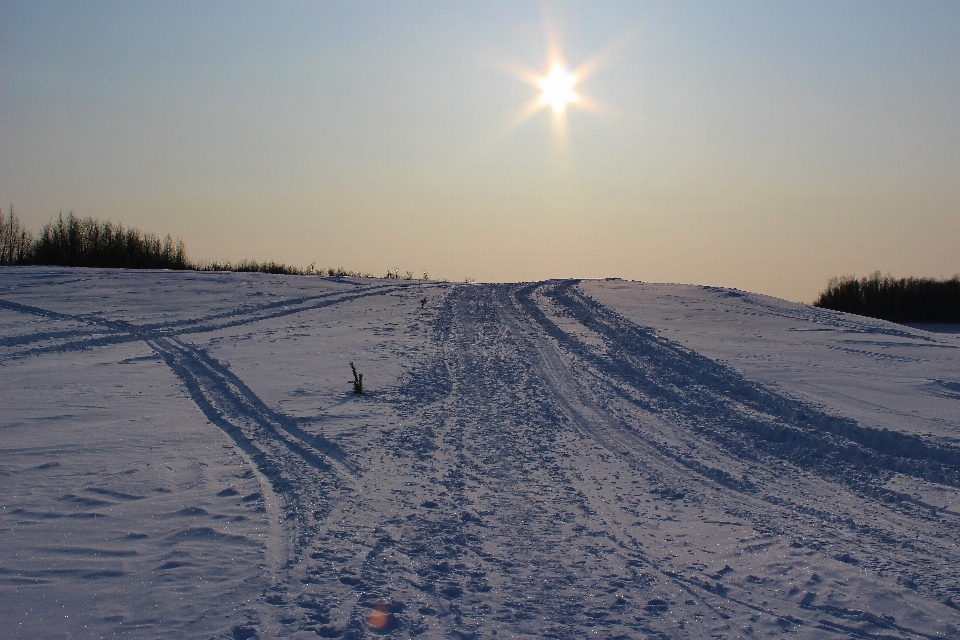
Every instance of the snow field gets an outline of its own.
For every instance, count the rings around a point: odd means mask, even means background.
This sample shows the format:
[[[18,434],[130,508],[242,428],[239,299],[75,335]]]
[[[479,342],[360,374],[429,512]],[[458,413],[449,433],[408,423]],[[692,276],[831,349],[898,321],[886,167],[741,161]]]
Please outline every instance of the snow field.
[[[947,329],[932,333],[730,290],[608,281],[558,281],[513,285],[477,285],[223,274],[13,268],[0,271],[0,370],[5,396],[0,422],[0,544],[0,622],[17,637],[421,637],[955,637],[960,631],[957,531],[960,476],[959,339]],[[367,395],[350,393],[350,360],[363,372]]]

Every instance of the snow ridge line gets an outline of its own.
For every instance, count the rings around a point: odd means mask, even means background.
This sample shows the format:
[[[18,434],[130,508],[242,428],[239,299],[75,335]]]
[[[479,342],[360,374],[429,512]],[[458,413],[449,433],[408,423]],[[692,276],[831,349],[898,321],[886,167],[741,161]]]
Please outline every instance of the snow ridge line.
[[[576,280],[543,287],[545,296],[586,327],[603,337],[608,353],[618,354],[620,362],[598,355],[554,324],[531,299],[535,285],[523,288],[517,300],[552,337],[608,375],[650,397],[668,400],[660,406],[740,456],[752,457],[761,451],[826,475],[846,477],[851,486],[861,483],[849,481],[851,466],[864,473],[872,469],[883,469],[954,487],[960,487],[960,451],[907,434],[864,427],[847,418],[832,416],[802,401],[782,396],[744,378],[741,374],[636,325],[576,291]],[[756,437],[747,440],[742,437],[746,432]]]

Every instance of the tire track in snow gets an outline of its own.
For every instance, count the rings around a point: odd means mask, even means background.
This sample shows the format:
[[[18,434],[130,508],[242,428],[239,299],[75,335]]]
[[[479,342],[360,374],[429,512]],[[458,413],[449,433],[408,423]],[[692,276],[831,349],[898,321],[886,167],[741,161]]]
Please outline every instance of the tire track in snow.
[[[660,416],[676,422],[685,434],[673,436],[678,441],[720,443],[722,460],[751,463],[752,468],[777,468],[767,451],[756,445],[756,424],[767,421],[770,428],[822,427],[825,437],[852,434],[857,446],[887,446],[913,458],[906,463],[884,460],[878,466],[912,472],[927,480],[951,479],[955,452],[905,435],[886,432],[871,434],[850,421],[825,415],[799,401],[781,397],[742,378],[739,374],[636,326],[574,291],[575,281],[524,286],[515,293],[518,302],[559,350],[586,372],[585,379],[607,385],[606,397],[625,400],[644,412],[653,407]],[[801,448],[801,455],[788,458],[791,463],[823,474],[823,480],[812,480],[782,466],[783,471],[760,482],[778,484],[779,492],[760,496],[756,487],[745,486],[721,469],[707,468],[676,447],[653,446],[661,455],[650,455],[651,446],[635,439],[637,428],[615,411],[605,420],[595,421],[596,415],[580,422],[591,432],[615,451],[631,441],[639,445],[634,451],[670,476],[678,463],[706,481],[712,480],[731,490],[706,492],[720,504],[726,504],[730,513],[751,518],[761,530],[771,526],[793,533],[803,546],[819,549],[824,525],[850,531],[852,540],[833,541],[833,549],[847,547],[835,557],[868,559],[874,571],[890,571],[891,543],[904,547],[891,555],[900,559],[892,563],[904,580],[943,601],[957,580],[955,549],[935,541],[924,549],[914,549],[905,533],[918,525],[925,528],[925,536],[938,541],[944,528],[958,532],[958,521],[909,496],[887,501],[876,500],[896,493],[878,486],[882,481],[862,458],[822,468],[809,463],[816,455],[803,455],[802,445],[810,441],[797,438],[787,441]],[[543,304],[557,304],[556,314],[569,316],[603,339],[603,353],[547,317],[533,296],[540,296]],[[839,481],[867,504],[866,511],[881,517],[855,523],[847,512],[831,513]],[[769,503],[782,505],[794,513],[782,520],[769,519]],[[563,397],[576,398],[569,375],[556,377]],[[703,491],[707,484],[680,481],[683,492]],[[588,425],[604,424],[619,425],[620,437]],[[819,504],[803,494],[818,485],[822,500]],[[933,569],[918,575],[915,566],[932,562]],[[853,481],[842,473],[844,465],[854,466]],[[549,355],[551,347],[541,343],[535,351]],[[557,364],[545,367],[546,374],[557,375]],[[817,443],[814,453],[835,444],[831,440],[825,445]],[[641,398],[633,399],[621,389],[634,390]],[[595,387],[589,394],[598,399],[604,396]],[[743,428],[739,443],[730,435]],[[809,602],[802,609],[814,611],[818,608]],[[870,543],[866,548],[860,544],[865,536]],[[899,449],[889,443],[908,443]]]
[[[322,308],[371,296],[385,295],[415,285],[358,285],[358,291],[339,291],[310,296],[304,296],[244,307],[200,318],[142,325],[140,330],[167,335],[184,335],[214,331]]]
[[[814,536],[820,515],[810,513],[769,515],[775,508],[744,487],[731,488],[721,470],[697,465],[649,438],[623,412],[646,411],[653,422],[672,419],[667,407],[636,401],[638,395],[601,373],[560,343],[512,296],[523,296],[523,288],[482,286],[455,289],[439,311],[434,329],[439,356],[420,364],[400,390],[408,394],[398,407],[408,425],[386,431],[376,446],[394,458],[381,478],[366,477],[394,491],[406,510],[373,523],[358,522],[358,514],[377,511],[361,503],[337,512],[318,552],[315,574],[335,601],[352,605],[341,615],[327,609],[321,635],[364,638],[371,631],[366,616],[373,606],[388,610],[391,634],[471,637],[495,630],[521,637],[582,637],[586,628],[608,636],[695,637],[731,632],[736,620],[747,630],[753,620],[767,619],[774,628],[859,637],[936,637],[908,627],[890,617],[818,601],[816,592],[781,593],[771,605],[720,582],[731,568],[710,572],[686,570],[669,544],[641,539],[648,525],[628,522],[640,506],[635,490],[622,501],[600,484],[604,470],[642,479],[648,496],[670,510],[704,507],[719,526],[737,524],[718,520],[742,519],[762,534],[757,549],[777,543],[771,527],[789,527]],[[803,492],[802,481],[782,489]],[[578,424],[587,440],[571,436]],[[323,566],[333,579],[322,580]]]
[[[269,408],[235,375],[200,348],[175,339],[180,334],[213,331],[322,308],[374,295],[384,295],[411,285],[375,285],[358,292],[340,292],[282,300],[196,319],[138,326],[130,323],[90,316],[75,316],[0,299],[0,308],[51,319],[78,322],[93,325],[88,333],[105,330],[108,335],[15,353],[12,357],[19,358],[142,340],[156,351],[187,388],[191,397],[206,417],[223,430],[252,461],[276,493],[282,496],[289,493],[291,485],[271,462],[265,462],[263,448],[267,442],[281,443],[288,451],[318,471],[330,471],[329,459],[349,477],[356,477],[362,472],[338,446],[322,437],[304,432],[294,419]],[[60,332],[71,338],[80,332]],[[20,337],[16,344],[27,343],[26,337]],[[48,339],[46,332],[36,339]]]
[[[763,619],[780,630],[791,627],[806,635],[877,637],[931,637],[892,618],[818,600],[815,590],[786,593],[762,585],[746,590],[726,582],[731,567],[691,570],[678,555],[684,535],[673,539],[672,522],[704,518],[718,529],[744,521],[758,550],[777,544],[781,532],[816,541],[825,525],[850,528],[842,515],[798,509],[796,504],[775,508],[752,486],[737,484],[733,469],[744,463],[735,453],[717,452],[710,467],[681,451],[684,440],[717,448],[710,439],[689,425],[664,394],[644,395],[598,366],[587,350],[597,345],[567,336],[533,305],[551,304],[534,286],[463,286],[453,291],[438,310],[433,330],[437,356],[419,364],[400,389],[401,426],[385,430],[375,446],[387,460],[381,470],[371,465],[363,480],[379,488],[380,505],[353,495],[340,502],[323,526],[310,574],[340,610],[324,609],[321,636],[357,638],[373,633],[366,616],[377,606],[388,612],[390,635],[483,636],[494,630],[518,637],[582,637],[586,629],[611,637],[698,637],[750,628],[751,621]],[[813,486],[826,499],[836,487],[825,480],[815,484],[791,471],[764,467],[770,460],[752,460],[757,482],[793,495]],[[859,560],[834,560],[831,555],[866,557],[855,540],[833,542],[828,556],[811,544],[804,552],[835,564]],[[926,551],[904,559],[901,568],[931,555]],[[657,363],[670,376],[671,359],[662,357]],[[950,584],[951,567],[935,580]],[[611,491],[607,484],[616,481],[624,490]],[[876,535],[890,535],[886,521]]]
[[[596,396],[600,395],[594,386],[588,393],[571,373],[572,365],[562,362],[557,342],[551,345],[548,338],[554,336],[554,331],[543,331],[545,315],[536,307],[532,307],[528,295],[537,285],[513,289],[500,295],[504,322],[527,336],[527,354],[555,399],[563,408],[571,425],[609,451],[632,462],[631,467],[637,474],[646,475],[654,484],[654,492],[672,500],[698,494],[704,501],[719,499],[719,493],[711,484],[717,480],[717,471],[679,459],[670,451],[646,440],[620,421],[618,417],[596,402]],[[727,620],[735,614],[728,608],[734,604],[743,616],[744,610],[775,615],[771,610],[730,596],[721,585],[690,577],[662,566],[656,559],[636,550],[641,547],[637,539],[621,526],[608,527],[608,534],[621,548],[635,551],[629,555],[633,560],[678,586],[719,618]],[[604,499],[592,501],[596,507],[605,511],[605,522],[616,523],[618,518],[615,509],[604,509]],[[608,386],[607,393],[618,398],[626,397],[621,391]],[[810,621],[792,618],[790,623],[801,626],[810,626]],[[533,331],[525,331],[520,326],[531,322]],[[649,411],[653,406],[640,400],[641,407]],[[694,470],[694,478],[689,476],[689,470]],[[537,328],[544,332],[538,336]]]
[[[691,586],[652,571],[641,547],[614,524],[617,515],[585,490],[593,459],[580,451],[582,440],[570,431],[564,411],[521,342],[524,338],[503,322],[504,287],[460,287],[449,295],[438,312],[434,328],[438,358],[420,364],[400,390],[398,409],[405,425],[384,433],[376,447],[393,458],[383,473],[372,467],[363,480],[380,485],[383,493],[396,496],[390,507],[396,511],[373,523],[364,523],[361,514],[368,505],[347,497],[327,520],[314,575],[333,575],[322,584],[332,600],[350,604],[349,611],[328,611],[324,635],[361,638],[371,631],[365,617],[374,605],[390,608],[391,630],[402,636],[460,637],[485,636],[496,630],[510,637],[580,638],[587,628],[612,637],[701,637],[704,627],[696,623],[680,634],[665,612],[691,597]],[[687,609],[718,621],[722,615],[703,597]]]
[[[290,555],[289,545],[281,527],[285,510],[295,505],[289,504],[289,497],[285,495],[287,487],[280,485],[281,478],[279,469],[268,461],[267,457],[238,424],[236,418],[232,420],[210,398],[204,391],[203,378],[196,375],[180,352],[148,339],[147,344],[157,353],[185,386],[190,397],[205,416],[231,438],[246,462],[256,475],[263,492],[264,507],[268,516],[270,531],[266,544],[270,565],[273,572],[280,571]]]
[[[63,314],[35,307],[0,300],[0,307],[45,318],[92,324],[90,331],[104,331],[105,336],[16,354],[17,358],[133,341],[142,341],[155,351],[185,387],[191,399],[208,420],[229,436],[261,483],[263,504],[268,514],[271,530],[266,545],[273,576],[263,599],[267,603],[278,602],[286,591],[291,574],[298,571],[303,549],[310,544],[314,533],[333,505],[363,471],[336,444],[320,436],[305,432],[293,418],[270,408],[237,376],[202,349],[177,339],[176,331],[182,329],[187,333],[216,330],[317,309],[375,295],[383,295],[402,288],[395,286],[374,286],[367,290],[346,295],[324,295],[258,306],[250,316],[241,311],[215,315],[214,321],[138,326],[122,321]],[[264,629],[277,629],[278,623],[272,619],[278,612],[270,605],[260,623]]]
[[[224,393],[232,395],[233,399],[241,414],[255,419],[262,425],[270,425],[271,432],[291,443],[290,448],[318,469],[325,470],[330,467],[325,459],[331,459],[345,471],[355,477],[363,473],[359,467],[348,459],[345,453],[339,446],[323,437],[303,431],[298,425],[295,419],[267,407],[251,389],[226,367],[210,356],[203,350],[177,340],[168,340],[184,352],[190,354],[201,367],[209,373],[207,378]],[[316,452],[314,453],[303,447],[304,444]],[[283,431],[286,435],[280,434],[277,429]]]
[[[146,337],[153,338],[173,337],[215,331],[319,309],[371,296],[385,295],[415,285],[371,285],[359,291],[334,292],[313,296],[305,296],[236,309],[199,318],[141,325],[112,320],[98,314],[70,315],[0,299],[0,308],[50,319],[77,322],[91,326],[87,332],[80,330],[53,332],[40,332],[8,339],[0,343],[0,347],[13,347],[51,340],[88,336],[82,339],[68,340],[51,345],[20,349],[3,355],[3,359],[16,359],[52,353],[61,353],[142,340]]]
[[[706,429],[701,433],[743,456],[756,455],[751,447],[814,471],[848,479],[852,469],[861,475],[883,469],[954,487],[960,487],[960,449],[925,442],[918,437],[891,431],[861,427],[853,420],[827,415],[809,404],[774,393],[728,368],[632,324],[624,318],[574,291],[575,281],[548,287],[547,296],[573,318],[602,337],[609,353],[618,353],[618,359],[596,357],[584,344],[579,344],[532,306],[529,289],[521,294],[521,303],[551,336],[610,376],[650,397],[665,400],[664,408],[692,424],[713,423],[727,430]],[[748,434],[754,439],[743,439]]]
[[[659,375],[682,394],[686,391],[695,400],[673,412],[674,420],[685,425],[693,441],[717,443],[728,459],[747,462],[758,461],[764,470],[786,463],[799,469],[765,481],[776,485],[792,474],[796,490],[767,491],[762,500],[790,510],[803,517],[789,529],[801,542],[821,539],[817,532],[826,523],[871,541],[867,548],[844,541],[838,557],[866,556],[874,566],[884,567],[891,543],[910,549],[896,564],[903,580],[920,583],[940,599],[949,597],[949,584],[956,579],[952,549],[936,541],[924,554],[914,554],[910,531],[918,526],[939,541],[943,530],[959,531],[960,523],[919,498],[884,486],[893,471],[947,486],[955,486],[958,466],[957,449],[928,443],[915,436],[860,427],[854,421],[824,414],[807,403],[787,398],[747,381],[739,374],[641,328],[576,292],[574,281],[550,287],[554,292],[545,297],[561,304],[561,310],[601,335],[609,352],[621,360],[618,368],[607,361],[599,363],[607,375],[626,386],[638,387],[637,378],[657,390]],[[834,501],[839,489],[877,513],[854,522]],[[823,502],[796,499],[812,486],[798,478],[806,470],[818,475]],[[746,505],[751,502],[731,474],[707,467],[707,476],[740,492],[739,500]],[[662,450],[695,472],[703,474],[702,465],[693,456]],[[931,552],[939,569],[918,574],[914,565],[928,561]],[[669,352],[678,353],[680,364],[671,372]],[[763,506],[752,505],[747,512],[763,513]],[[672,388],[660,393],[669,399]],[[656,359],[656,369],[649,366],[650,359]],[[734,493],[726,493],[727,500],[738,496]],[[554,325],[549,328],[555,335],[559,329]],[[571,345],[586,351],[585,344]],[[708,384],[695,377],[698,371]]]
[[[173,329],[182,328],[183,322],[138,326],[122,321],[73,316],[0,299],[0,308],[52,319],[89,323],[111,330],[114,334],[83,341],[79,348],[142,340],[156,351],[187,387],[192,398],[204,414],[227,433],[246,454],[253,455],[257,445],[242,431],[241,422],[259,425],[260,435],[282,443],[294,454],[318,470],[329,471],[328,457],[351,476],[357,476],[362,472],[335,444],[322,437],[304,432],[293,418],[270,409],[235,375],[200,348],[175,339]],[[260,305],[253,309],[253,316],[247,316],[241,311],[214,315],[214,319],[228,318],[229,323],[205,324],[188,323],[188,333],[207,331],[265,320],[351,301],[372,295],[381,295],[394,291],[399,287],[379,285],[355,294],[312,296]],[[72,348],[60,346],[15,355],[19,357],[53,351],[57,352]],[[272,477],[275,473],[268,468],[265,477]],[[271,480],[274,485],[286,486],[279,480]]]
[[[289,589],[288,585],[300,572],[305,550],[312,545],[315,533],[338,499],[351,490],[351,484],[361,471],[334,442],[301,431],[293,419],[270,409],[237,377],[202,350],[169,338],[146,341],[181,380],[195,403],[209,420],[227,434],[244,454],[260,480],[271,525],[270,535],[266,543],[273,565],[263,600],[267,605],[258,624],[261,630],[272,634],[280,625],[276,618],[289,615],[289,611],[278,611],[275,604],[282,601]]]
[[[238,378],[225,367],[200,349],[170,338],[146,341],[189,387],[196,389],[200,396],[191,395],[209,419],[231,424],[233,428],[224,430],[240,444],[236,434],[247,430],[240,425],[255,425],[257,437],[245,436],[252,446],[257,447],[267,440],[280,443],[311,467],[320,471],[331,471],[330,458],[352,476],[360,475],[360,469],[350,461],[339,447],[325,438],[302,431],[293,419],[270,409]]]

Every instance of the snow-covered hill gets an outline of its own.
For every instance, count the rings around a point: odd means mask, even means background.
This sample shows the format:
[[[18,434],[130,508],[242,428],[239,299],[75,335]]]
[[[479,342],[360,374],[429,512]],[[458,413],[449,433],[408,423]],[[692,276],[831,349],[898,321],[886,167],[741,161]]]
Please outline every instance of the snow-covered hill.
[[[467,637],[818,637],[947,638],[960,636],[960,334],[909,328],[732,290],[612,281],[557,281],[509,286],[229,274],[6,268],[0,270],[0,625],[4,637]],[[350,361],[364,374],[365,395],[351,393]]]

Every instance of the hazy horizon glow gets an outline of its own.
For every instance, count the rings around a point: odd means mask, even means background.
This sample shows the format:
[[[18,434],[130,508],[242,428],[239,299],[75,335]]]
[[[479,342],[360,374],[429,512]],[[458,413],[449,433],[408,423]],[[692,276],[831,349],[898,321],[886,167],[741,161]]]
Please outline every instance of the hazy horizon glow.
[[[356,268],[378,273],[395,268],[456,280],[511,281],[566,277],[609,277],[728,286],[809,302],[833,275],[887,271],[895,275],[948,277],[960,271],[960,47],[960,4],[945,2],[692,2],[530,2],[14,2],[0,0],[0,202],[35,230],[62,210],[182,237],[193,259],[252,259]],[[558,80],[557,98],[547,100],[542,80]]]

